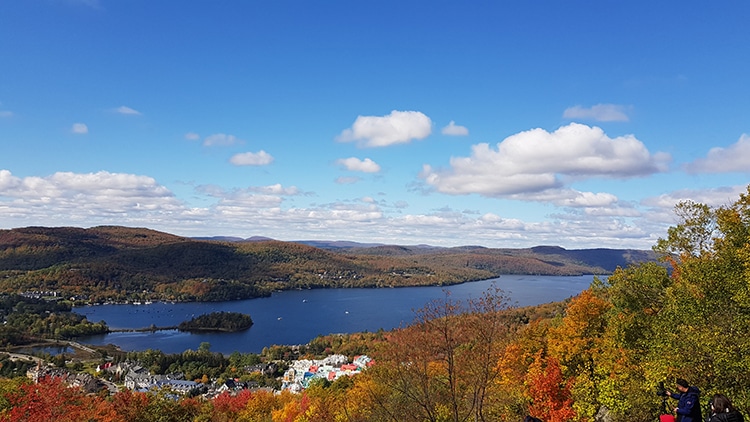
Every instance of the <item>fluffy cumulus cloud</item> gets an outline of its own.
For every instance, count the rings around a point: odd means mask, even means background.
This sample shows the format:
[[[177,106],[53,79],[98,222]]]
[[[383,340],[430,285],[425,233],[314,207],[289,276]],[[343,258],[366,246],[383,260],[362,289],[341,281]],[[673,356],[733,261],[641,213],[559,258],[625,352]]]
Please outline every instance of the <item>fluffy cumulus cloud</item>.
[[[513,195],[508,195],[508,198],[528,201],[543,202],[547,202],[561,207],[578,208],[611,208],[617,206],[618,202],[618,198],[614,195],[607,193],[603,193],[581,192],[573,189],[563,188],[558,189],[548,189],[536,192],[529,192]]]
[[[387,116],[358,116],[351,128],[344,130],[336,139],[341,142],[349,142],[356,141],[360,146],[369,147],[383,147],[423,139],[430,135],[432,130],[432,121],[427,115],[417,111],[398,111],[394,110]]]
[[[203,145],[206,146],[228,146],[237,144],[242,142],[240,139],[233,135],[221,133],[218,133],[207,136],[204,140]]]
[[[213,210],[219,213],[213,217],[245,216],[250,216],[256,214],[262,210],[278,210],[285,196],[298,194],[296,187],[284,188],[280,185],[273,185],[262,187],[254,187],[243,189],[237,189],[230,191],[223,191],[218,195],[214,194],[213,196],[218,197],[219,201]]]
[[[571,107],[565,110],[562,116],[567,119],[577,119],[590,120],[602,122],[625,122],[629,121],[629,117],[627,113],[628,108],[622,105],[610,104],[598,104],[588,108],[577,106]]]
[[[454,121],[450,121],[448,125],[442,128],[441,133],[445,135],[454,136],[468,136],[469,133],[468,128],[460,125],[456,125]]]
[[[266,212],[279,209],[283,199],[274,195],[261,195],[243,194],[224,198],[223,197],[213,209],[215,218],[227,218],[252,219],[256,217],[261,210]]]
[[[115,112],[119,114],[126,115],[140,115],[142,114],[138,111],[132,108],[123,105],[115,109]]]
[[[347,170],[368,173],[376,173],[380,171],[381,167],[376,163],[369,158],[365,158],[363,161],[355,157],[351,157],[349,158],[341,159],[337,160],[337,163],[347,169]]]
[[[610,138],[599,128],[573,123],[550,133],[542,129],[535,129],[512,135],[501,142],[494,148],[485,143],[472,146],[472,154],[468,157],[453,157],[450,161],[450,169],[434,169],[428,165],[424,166],[421,175],[425,182],[440,192],[451,194],[478,194],[489,197],[500,197],[512,195],[533,195],[547,190],[562,189],[566,179],[582,179],[598,177],[625,178],[644,176],[667,170],[670,155],[662,153],[651,154],[643,144],[632,135]]]
[[[86,124],[82,123],[74,123],[71,128],[71,133],[76,134],[87,134],[88,132],[88,128]]]
[[[8,196],[6,192],[10,192],[14,189],[21,184],[21,179],[13,176],[11,172],[3,168],[0,172],[0,195],[4,196]]]
[[[154,179],[146,176],[101,171],[96,173],[83,173],[60,172],[44,177],[35,176],[22,178],[14,176],[7,170],[0,170],[0,209],[4,219],[26,222],[30,225],[50,225],[65,218],[64,224],[70,224],[76,221],[87,224],[94,222],[111,223],[111,218],[121,222],[141,218],[148,219],[182,210],[182,205],[167,188],[158,184]],[[2,224],[10,224],[5,220]]]
[[[263,150],[258,151],[260,152],[250,152],[240,153],[233,155],[230,159],[231,163],[237,166],[261,166],[270,164],[273,162],[274,158],[269,154]]]
[[[705,158],[698,159],[684,167],[688,173],[727,173],[731,172],[750,173],[750,136],[743,134],[737,142],[726,148],[716,147],[710,150]]]

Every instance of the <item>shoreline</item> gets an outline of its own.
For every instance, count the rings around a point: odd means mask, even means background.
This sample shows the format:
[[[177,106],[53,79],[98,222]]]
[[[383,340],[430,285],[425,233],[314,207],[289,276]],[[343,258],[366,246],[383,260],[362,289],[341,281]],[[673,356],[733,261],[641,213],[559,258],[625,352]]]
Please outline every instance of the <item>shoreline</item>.
[[[163,331],[176,330],[176,331],[193,333],[198,332],[231,333],[245,331],[251,327],[244,328],[239,330],[235,330],[212,328],[200,328],[185,330],[180,329],[179,326],[164,326],[162,327],[155,327],[133,328],[124,328],[110,329],[107,334],[109,333],[128,332],[150,332]]]
[[[533,276],[556,277],[564,278],[567,277],[579,277],[583,276],[608,277],[613,273],[608,273],[570,274],[566,275],[546,274],[517,274],[513,273],[501,274],[493,277],[449,283],[439,283],[424,285],[409,285],[387,286],[380,285],[349,287],[334,287],[326,286],[301,288],[275,289],[267,295],[218,301],[208,301],[190,300],[186,301],[157,299],[143,302],[138,301],[85,303],[81,305],[72,304],[72,308],[79,308],[89,306],[123,305],[140,306],[146,306],[159,303],[164,304],[174,304],[197,303],[205,304],[216,303],[228,303],[255,299],[268,298],[274,293],[279,293],[287,291],[319,290],[378,289],[393,289],[408,288],[431,287],[446,287],[457,286],[469,283],[480,282],[500,278],[504,276]]]
[[[165,326],[161,327],[155,326],[150,327],[138,328],[123,328],[109,329],[107,333],[124,332],[151,332],[171,330],[178,330],[178,326]]]

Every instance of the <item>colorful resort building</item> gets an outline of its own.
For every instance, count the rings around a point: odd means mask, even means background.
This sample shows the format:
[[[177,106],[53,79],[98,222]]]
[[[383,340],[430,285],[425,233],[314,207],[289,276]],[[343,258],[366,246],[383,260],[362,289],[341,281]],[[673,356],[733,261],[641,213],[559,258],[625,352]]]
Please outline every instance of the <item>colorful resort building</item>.
[[[343,376],[354,376],[373,364],[372,359],[365,355],[356,356],[350,364],[347,357],[343,355],[331,355],[322,360],[306,360],[306,359],[294,361],[284,375],[282,385],[282,390],[288,390],[294,392],[300,392],[308,387],[313,380],[320,379],[324,379],[331,382]]]

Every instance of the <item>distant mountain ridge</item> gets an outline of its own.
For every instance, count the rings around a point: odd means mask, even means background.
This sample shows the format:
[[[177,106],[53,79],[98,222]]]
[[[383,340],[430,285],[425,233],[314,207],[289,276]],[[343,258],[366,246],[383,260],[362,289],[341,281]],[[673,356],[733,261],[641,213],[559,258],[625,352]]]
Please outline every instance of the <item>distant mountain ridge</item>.
[[[444,285],[497,277],[503,274],[576,275],[610,273],[617,267],[657,259],[652,251],[604,249],[567,250],[556,246],[541,246],[523,249],[504,249],[467,246],[449,248],[424,245],[403,246],[345,241],[314,241],[284,242],[258,236],[247,239],[229,236],[202,238],[187,238],[144,228],[101,226],[87,229],[71,227],[29,227],[0,231],[0,292],[20,292],[30,290],[52,290],[97,301],[142,300],[225,300],[262,296],[279,289],[334,287],[389,287],[427,285]]]
[[[288,242],[307,245],[322,249],[330,249],[328,250],[355,248],[362,247],[369,247],[382,246],[385,244],[377,243],[363,243],[352,241],[339,241],[317,240],[294,240]],[[191,237],[191,239],[198,240],[210,240],[217,241],[240,242],[272,241],[277,239],[263,236],[253,236],[248,238],[244,238],[232,236],[213,236],[211,237]]]

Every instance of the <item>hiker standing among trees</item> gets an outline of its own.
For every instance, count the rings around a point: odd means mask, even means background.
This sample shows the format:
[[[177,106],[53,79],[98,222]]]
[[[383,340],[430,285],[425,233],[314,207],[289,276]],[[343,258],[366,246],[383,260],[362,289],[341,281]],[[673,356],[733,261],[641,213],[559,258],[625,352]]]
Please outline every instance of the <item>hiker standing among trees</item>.
[[[673,409],[677,416],[677,422],[701,422],[701,411],[699,401],[700,395],[700,391],[697,387],[689,385],[687,381],[679,377],[676,381],[677,389],[680,393],[673,393],[669,391],[665,391],[667,396],[678,400],[678,405]]]
[[[741,413],[735,409],[727,397],[721,394],[717,394],[712,397],[710,404],[712,410],[706,422],[744,422],[744,419]]]

